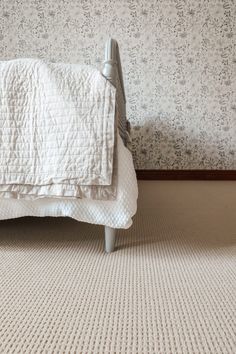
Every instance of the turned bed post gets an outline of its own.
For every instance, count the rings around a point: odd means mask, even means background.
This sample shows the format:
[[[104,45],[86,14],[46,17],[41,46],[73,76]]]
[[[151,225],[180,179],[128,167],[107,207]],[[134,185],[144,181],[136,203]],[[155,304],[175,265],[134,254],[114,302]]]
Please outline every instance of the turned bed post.
[[[116,229],[106,226],[105,227],[105,251],[108,253],[110,253],[114,251],[115,247],[115,243]]]
[[[120,119],[118,123],[119,131],[120,129],[120,134],[123,140],[125,145],[127,140],[126,133],[126,127],[127,123],[126,118],[126,105],[125,92],[124,88],[122,71],[119,52],[119,48],[116,40],[111,38],[106,42],[105,52],[105,56],[102,71],[103,76],[108,80],[118,89],[118,85],[120,90],[116,90],[120,92],[119,96],[117,93],[117,100],[119,107]],[[115,248],[115,241],[116,229],[106,226],[105,227],[105,251],[108,253],[113,252]]]

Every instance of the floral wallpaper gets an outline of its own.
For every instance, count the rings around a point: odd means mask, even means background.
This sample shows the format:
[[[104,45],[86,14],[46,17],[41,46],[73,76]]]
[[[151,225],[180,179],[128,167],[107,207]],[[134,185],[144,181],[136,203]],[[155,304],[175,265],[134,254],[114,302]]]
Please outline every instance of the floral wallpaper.
[[[119,42],[126,89],[128,117],[132,126],[132,147],[136,168],[145,169],[236,169],[236,0],[230,0],[40,0],[0,0],[0,55],[3,60],[18,57],[38,57],[58,61],[85,63],[102,67],[104,43],[109,36],[116,38]]]

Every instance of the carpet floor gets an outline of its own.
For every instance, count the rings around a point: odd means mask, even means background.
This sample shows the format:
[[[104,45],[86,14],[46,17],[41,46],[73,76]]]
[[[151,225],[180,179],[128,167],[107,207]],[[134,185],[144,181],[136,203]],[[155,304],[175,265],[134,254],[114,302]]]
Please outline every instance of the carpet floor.
[[[236,182],[153,182],[140,182],[139,209],[131,229],[117,232],[117,250],[111,254],[104,254],[103,228],[61,218],[26,218],[0,222],[0,353],[81,353],[85,354],[120,353],[150,354],[201,353],[236,353]]]

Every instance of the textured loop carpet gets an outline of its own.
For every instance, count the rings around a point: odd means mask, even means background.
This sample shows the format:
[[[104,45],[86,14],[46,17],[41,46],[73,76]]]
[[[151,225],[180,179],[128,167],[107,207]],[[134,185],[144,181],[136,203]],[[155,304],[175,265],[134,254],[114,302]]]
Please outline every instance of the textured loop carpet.
[[[236,353],[236,307],[236,183],[230,182],[141,182],[140,189],[139,212],[131,229],[118,232],[117,252],[108,255],[103,252],[103,228],[84,224],[68,219],[23,219],[0,222],[0,353],[81,353],[85,354],[108,353],[158,353],[163,354],[186,353]]]

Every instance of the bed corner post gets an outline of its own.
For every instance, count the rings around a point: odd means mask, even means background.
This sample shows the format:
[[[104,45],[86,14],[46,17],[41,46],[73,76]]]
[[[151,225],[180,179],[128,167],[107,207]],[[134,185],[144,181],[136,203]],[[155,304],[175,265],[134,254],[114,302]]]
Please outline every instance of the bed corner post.
[[[115,249],[115,243],[116,229],[106,226],[105,227],[105,251],[108,253],[110,253],[114,251]]]

